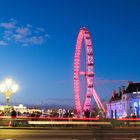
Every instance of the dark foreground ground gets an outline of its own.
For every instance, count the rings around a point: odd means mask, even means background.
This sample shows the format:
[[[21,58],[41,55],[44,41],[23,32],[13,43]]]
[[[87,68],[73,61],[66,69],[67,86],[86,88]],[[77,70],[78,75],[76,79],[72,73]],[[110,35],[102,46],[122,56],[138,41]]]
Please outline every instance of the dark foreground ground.
[[[113,129],[111,128],[103,129],[90,128],[84,129],[83,127],[82,129],[78,128],[55,128],[51,129],[33,128],[23,128],[25,129],[17,128],[2,128],[4,129],[0,129],[0,140],[140,140],[140,128],[118,128]]]

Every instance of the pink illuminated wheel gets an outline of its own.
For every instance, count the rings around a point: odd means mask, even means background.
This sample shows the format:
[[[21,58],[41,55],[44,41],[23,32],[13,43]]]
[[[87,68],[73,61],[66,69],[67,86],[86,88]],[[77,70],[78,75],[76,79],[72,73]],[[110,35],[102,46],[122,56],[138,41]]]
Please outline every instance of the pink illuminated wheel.
[[[92,43],[89,31],[88,32],[87,28],[83,27],[84,28],[81,28],[77,38],[75,51],[74,60],[74,93],[75,105],[75,109],[78,114],[88,109],[89,110],[90,110],[91,102],[92,95],[93,96],[100,110],[101,108],[104,112],[105,110],[94,88],[93,81],[94,83],[94,63],[93,54]],[[86,58],[86,70],[85,72],[81,72],[80,69],[80,59],[82,47],[82,43],[83,39],[85,44]],[[86,86],[85,84],[86,91],[84,101],[84,105],[81,104],[80,94],[81,90],[80,85],[80,75],[84,75],[86,78]]]

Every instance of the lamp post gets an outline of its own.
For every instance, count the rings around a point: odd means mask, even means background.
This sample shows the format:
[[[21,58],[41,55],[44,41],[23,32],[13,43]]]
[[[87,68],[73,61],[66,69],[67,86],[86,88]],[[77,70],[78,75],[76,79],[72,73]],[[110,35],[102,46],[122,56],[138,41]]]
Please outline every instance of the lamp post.
[[[12,79],[8,78],[4,80],[0,85],[0,92],[4,94],[6,98],[6,106],[7,110],[6,108],[6,115],[8,111],[9,113],[10,109],[9,103],[10,97],[10,96],[18,90],[18,86]]]

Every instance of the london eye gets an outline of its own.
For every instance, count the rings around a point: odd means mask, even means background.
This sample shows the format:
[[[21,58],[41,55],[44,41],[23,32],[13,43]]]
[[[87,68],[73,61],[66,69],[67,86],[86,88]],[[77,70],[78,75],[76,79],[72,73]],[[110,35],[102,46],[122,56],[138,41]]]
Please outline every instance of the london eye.
[[[98,108],[104,112],[105,112],[105,109],[98,96],[94,88],[94,60],[93,47],[91,37],[89,32],[87,28],[83,27],[84,28],[81,28],[78,34],[78,35],[76,43],[74,58],[74,93],[75,109],[77,113],[80,113],[87,110],[87,109],[90,110],[91,106],[91,100],[93,96],[97,104]],[[86,59],[86,66],[85,71],[80,71],[81,63],[80,59],[82,51],[82,44],[83,40],[85,45]],[[80,86],[81,81],[80,80],[80,76],[85,76],[85,89],[84,102],[82,105],[80,94],[81,96],[81,90],[82,88]]]

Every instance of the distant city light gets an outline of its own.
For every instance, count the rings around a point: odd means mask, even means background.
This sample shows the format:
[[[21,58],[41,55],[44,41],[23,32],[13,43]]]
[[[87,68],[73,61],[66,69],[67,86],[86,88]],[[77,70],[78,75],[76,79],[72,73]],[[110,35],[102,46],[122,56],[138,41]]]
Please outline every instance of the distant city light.
[[[140,91],[136,92],[133,92],[133,94],[140,94]]]

